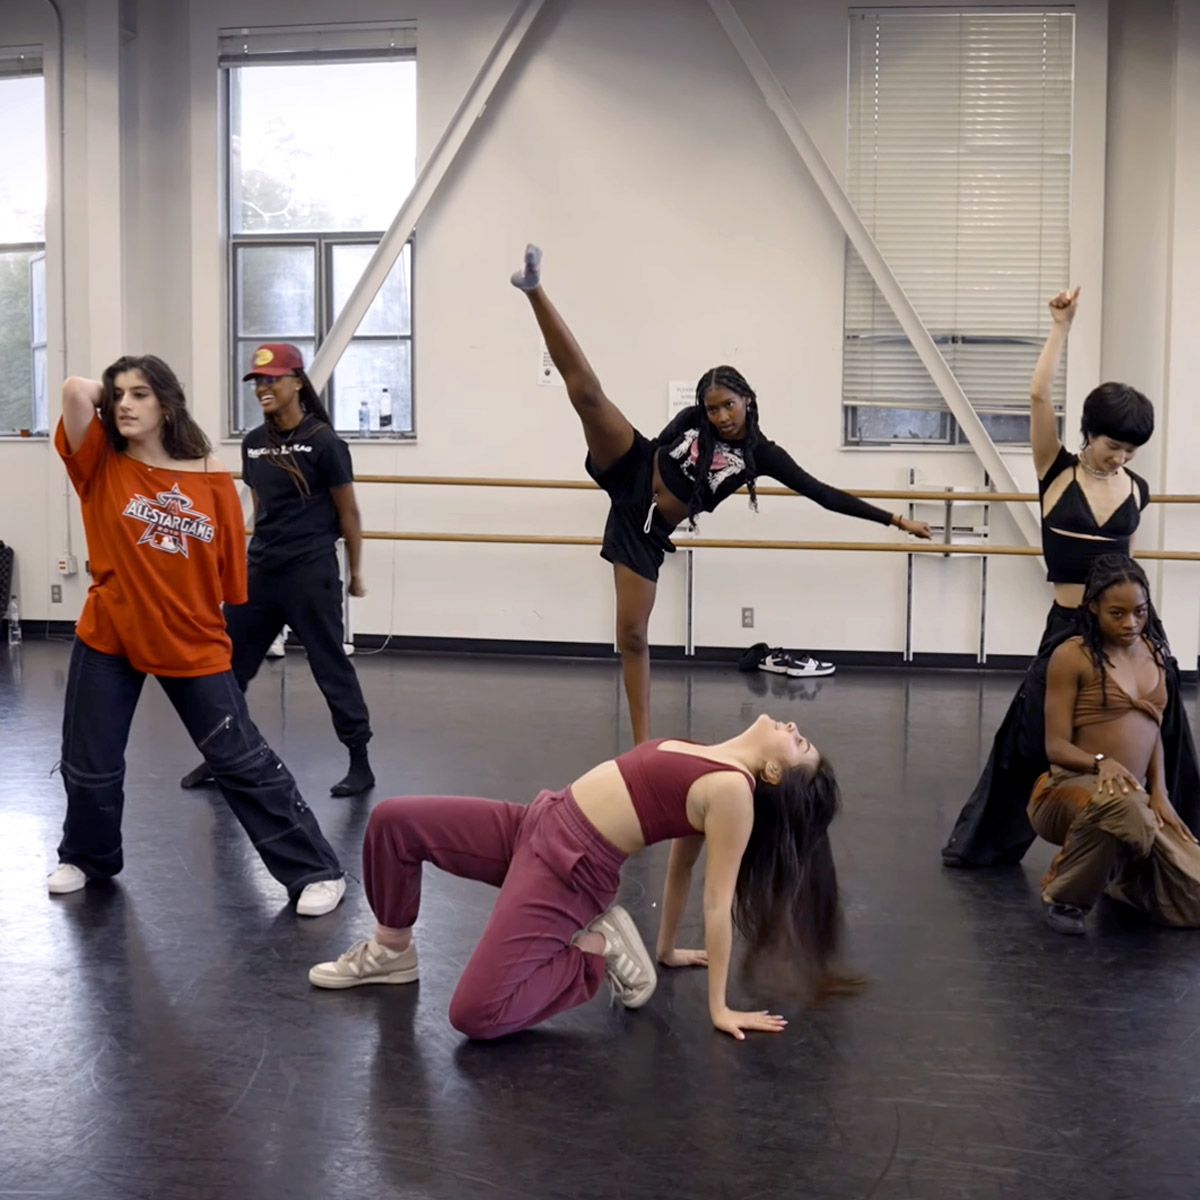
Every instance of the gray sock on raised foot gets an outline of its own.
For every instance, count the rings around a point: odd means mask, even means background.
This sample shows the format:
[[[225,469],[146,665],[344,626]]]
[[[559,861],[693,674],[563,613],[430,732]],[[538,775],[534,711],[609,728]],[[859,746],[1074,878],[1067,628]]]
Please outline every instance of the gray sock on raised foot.
[[[540,285],[540,264],[542,256],[542,250],[534,244],[528,244],[525,251],[523,269],[512,274],[511,279],[512,284],[519,289],[527,292],[537,289]]]

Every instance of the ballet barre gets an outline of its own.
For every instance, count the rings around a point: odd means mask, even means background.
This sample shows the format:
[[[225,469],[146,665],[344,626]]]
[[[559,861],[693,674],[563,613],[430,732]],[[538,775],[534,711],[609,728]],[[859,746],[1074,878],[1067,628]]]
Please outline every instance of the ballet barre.
[[[458,476],[417,476],[370,474],[356,474],[354,482],[419,486],[523,488],[599,491],[598,485],[590,480],[515,479],[510,478]],[[845,489],[849,495],[868,500],[883,499],[911,501],[915,500],[962,503],[1036,502],[1039,497],[1033,493],[1008,493],[988,491],[972,492],[948,492],[944,490],[907,490]],[[1150,503],[1167,504],[1200,504],[1200,494],[1155,494],[1150,497]],[[759,487],[756,493],[761,496],[797,496],[790,489],[779,487]],[[749,494],[743,487],[737,494]]]

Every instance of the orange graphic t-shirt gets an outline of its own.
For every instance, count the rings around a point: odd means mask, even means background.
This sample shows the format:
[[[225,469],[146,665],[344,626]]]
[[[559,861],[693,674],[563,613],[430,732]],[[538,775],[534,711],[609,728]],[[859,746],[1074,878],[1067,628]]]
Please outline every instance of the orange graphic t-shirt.
[[[54,442],[80,499],[92,580],[76,629],[77,636],[95,651],[125,657],[136,670],[153,675],[183,677],[216,674],[230,669],[231,647],[220,605],[246,602],[246,561],[243,510],[229,472],[193,472],[149,467],[111,448],[100,420],[94,418],[79,449],[71,453],[60,419]]]

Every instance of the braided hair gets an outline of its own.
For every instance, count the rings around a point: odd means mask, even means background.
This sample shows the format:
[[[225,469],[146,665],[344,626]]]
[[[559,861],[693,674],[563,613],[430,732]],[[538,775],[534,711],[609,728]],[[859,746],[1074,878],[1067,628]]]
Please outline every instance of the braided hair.
[[[285,442],[278,426],[269,414],[264,421],[267,446],[273,452],[266,456],[270,464],[286,471],[291,477],[300,494],[304,496],[310,495],[310,487],[293,454],[292,445],[296,438],[305,434],[316,425],[323,424],[332,428],[332,422],[327,410],[303,369],[297,368],[293,373],[300,383],[299,402],[303,414],[299,425],[289,432],[291,437]]]
[[[716,433],[704,407],[706,395],[714,387],[722,387],[747,401],[744,439],[741,445],[745,466],[751,508],[757,512],[755,450],[760,440],[760,435],[756,394],[742,375],[732,366],[720,365],[711,369],[700,378],[696,388],[696,405],[699,412],[699,424],[695,481],[688,507],[689,530],[695,531],[697,515],[705,509],[706,501],[711,499],[709,475],[716,442]]]
[[[1083,600],[1078,611],[1079,626],[1083,643],[1100,675],[1101,683],[1102,706],[1107,708],[1106,679],[1106,664],[1110,665],[1104,650],[1104,640],[1097,616],[1092,610],[1092,604],[1099,605],[1105,592],[1112,587],[1124,583],[1132,583],[1141,587],[1146,598],[1148,613],[1143,635],[1150,644],[1154,659],[1159,666],[1165,668],[1165,660],[1170,651],[1164,628],[1151,600],[1148,580],[1142,568],[1129,556],[1110,554],[1100,556],[1093,561],[1086,583]]]

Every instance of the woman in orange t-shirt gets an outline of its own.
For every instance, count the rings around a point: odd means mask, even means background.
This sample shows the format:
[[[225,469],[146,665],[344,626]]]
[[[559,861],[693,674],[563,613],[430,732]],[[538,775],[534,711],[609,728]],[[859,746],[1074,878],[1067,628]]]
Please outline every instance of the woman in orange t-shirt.
[[[66,695],[61,766],[68,802],[58,866],[47,882],[52,895],[80,890],[90,880],[111,878],[123,868],[121,829],[125,751],[132,719],[146,676],[154,675],[208,763],[223,795],[273,876],[285,886],[299,914],[315,916],[334,910],[346,891],[341,866],[291,776],[250,720],[243,695],[232,673],[222,604],[246,601],[244,520],[230,472],[211,456],[208,440],[188,412],[182,387],[167,363],[150,355],[122,358],[105,370],[102,382],[70,377],[63,387],[63,413],[54,440],[81,502],[93,582],[77,625]]]

